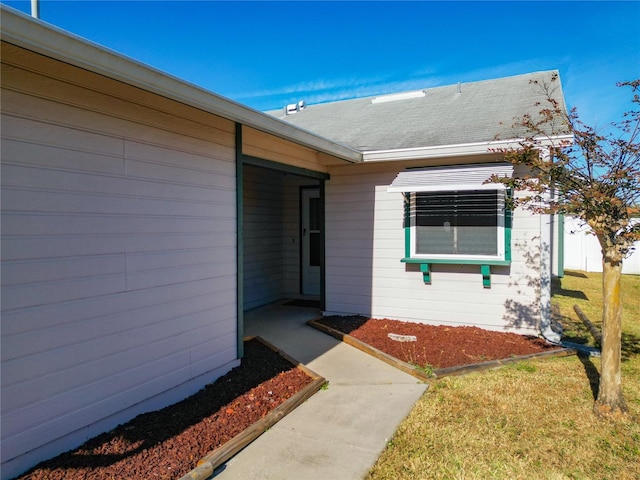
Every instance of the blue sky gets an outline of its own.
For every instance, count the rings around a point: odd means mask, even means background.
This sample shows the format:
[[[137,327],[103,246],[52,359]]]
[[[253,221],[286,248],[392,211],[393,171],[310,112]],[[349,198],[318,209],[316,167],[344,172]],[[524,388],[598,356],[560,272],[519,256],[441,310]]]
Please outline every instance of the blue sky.
[[[640,79],[640,1],[613,2],[501,1],[496,2],[430,1],[395,2],[185,1],[73,1],[41,0],[40,12],[42,20],[200,86],[260,110],[276,109],[303,99],[309,104],[479,80],[549,69],[559,69],[567,103],[577,107],[582,119],[592,125],[606,126],[631,107],[629,90],[616,87],[616,82]],[[31,1],[1,1],[28,14]]]

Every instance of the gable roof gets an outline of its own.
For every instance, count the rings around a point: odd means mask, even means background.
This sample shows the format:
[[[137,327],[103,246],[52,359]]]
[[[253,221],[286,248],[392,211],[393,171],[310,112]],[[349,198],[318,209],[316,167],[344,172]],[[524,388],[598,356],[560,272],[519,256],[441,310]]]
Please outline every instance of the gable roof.
[[[504,140],[520,138],[527,132],[512,126],[516,117],[521,117],[524,113],[537,114],[540,107],[535,104],[546,100],[539,87],[531,82],[550,82],[553,76],[559,75],[557,70],[552,70],[490,80],[446,86],[383,96],[362,98],[308,106],[298,112],[287,115],[284,110],[268,112],[278,118],[304,129],[363,152],[399,150],[489,142],[499,138]],[[560,81],[553,95],[560,103],[560,107],[566,110]]]

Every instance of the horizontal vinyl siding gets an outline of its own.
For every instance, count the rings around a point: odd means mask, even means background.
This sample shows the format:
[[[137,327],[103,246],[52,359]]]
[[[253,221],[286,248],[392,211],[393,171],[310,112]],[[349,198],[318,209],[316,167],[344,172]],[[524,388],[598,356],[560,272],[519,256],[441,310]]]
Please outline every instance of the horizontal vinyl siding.
[[[305,169],[326,173],[328,168],[318,160],[318,155],[316,151],[296,144],[292,142],[274,136],[248,127],[243,128],[243,154],[288,165]]]
[[[480,266],[462,265],[431,265],[432,285],[425,285],[418,265],[408,265],[400,262],[404,255],[403,200],[401,193],[388,193],[387,188],[404,165],[398,163],[385,166],[361,165],[359,169],[343,167],[332,172],[326,188],[327,262],[327,313],[358,314],[436,324],[459,325],[475,325],[494,330],[514,330],[523,333],[537,332],[539,323],[539,294],[534,286],[539,278],[539,255],[531,254],[540,250],[540,218],[521,211],[516,212],[512,233],[513,259],[510,267],[491,267],[491,289],[483,288]]]
[[[244,309],[250,309],[282,299],[284,295],[283,246],[283,177],[281,173],[256,167],[245,166],[243,183],[244,213],[243,230],[244,248]]]
[[[3,477],[16,473],[47,456],[54,455],[153,406],[157,408],[190,393],[236,365],[236,191],[233,123],[91,74],[10,47],[3,50],[2,79],[2,447]],[[56,77],[37,73],[55,65]]]
[[[330,180],[325,184],[325,232],[326,311],[331,312],[351,313],[369,315],[372,311],[372,290],[374,253],[375,179],[370,175],[366,175],[363,167],[357,175],[332,175]]]

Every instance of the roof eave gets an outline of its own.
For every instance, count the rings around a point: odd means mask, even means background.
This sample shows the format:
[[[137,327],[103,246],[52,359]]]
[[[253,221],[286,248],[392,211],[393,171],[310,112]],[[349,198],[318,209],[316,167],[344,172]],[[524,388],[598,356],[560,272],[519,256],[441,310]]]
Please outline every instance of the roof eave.
[[[363,152],[363,162],[369,162],[396,161],[452,157],[473,156],[494,154],[504,151],[521,148],[524,139],[509,139],[507,140],[499,140],[469,143],[398,149],[367,151]],[[548,137],[539,141],[541,146],[556,144],[563,142],[572,142],[574,137],[570,134],[558,135]]]
[[[0,4],[0,11],[2,15],[2,26],[1,37],[3,41],[128,84],[162,96],[297,143],[350,162],[355,163],[362,161],[362,154],[358,150],[336,143],[271,116],[201,88],[111,50]]]

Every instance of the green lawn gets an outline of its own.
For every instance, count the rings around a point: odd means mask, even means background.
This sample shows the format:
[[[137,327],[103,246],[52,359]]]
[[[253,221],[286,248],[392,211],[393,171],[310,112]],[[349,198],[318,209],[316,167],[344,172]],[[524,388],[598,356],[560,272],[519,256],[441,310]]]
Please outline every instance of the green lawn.
[[[575,356],[520,363],[497,370],[435,380],[402,424],[369,474],[368,479],[640,479],[640,276],[623,277],[623,389],[630,412],[629,418],[618,421],[599,421],[592,413],[600,359]],[[553,300],[558,309],[568,338],[577,343],[593,342],[573,311],[573,305],[578,304],[589,318],[598,326],[601,306],[601,275],[570,271],[554,285]]]

